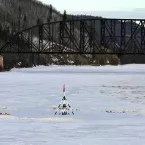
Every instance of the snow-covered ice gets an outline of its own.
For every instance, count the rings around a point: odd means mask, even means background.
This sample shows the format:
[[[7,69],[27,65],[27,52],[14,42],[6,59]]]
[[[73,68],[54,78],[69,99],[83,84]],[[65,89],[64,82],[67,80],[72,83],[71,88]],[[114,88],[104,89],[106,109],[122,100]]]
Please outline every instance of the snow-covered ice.
[[[0,145],[65,145],[63,144],[72,145],[144,145],[145,143],[145,65],[139,65],[131,64],[133,65],[115,66],[46,66],[41,66],[33,68],[13,69],[9,72],[4,72],[0,73],[0,112],[8,112],[12,114],[12,116],[0,116]],[[66,96],[70,104],[74,109],[75,115],[64,116],[54,115],[55,111],[53,108],[59,104],[62,98],[62,88],[65,83],[66,87]]]

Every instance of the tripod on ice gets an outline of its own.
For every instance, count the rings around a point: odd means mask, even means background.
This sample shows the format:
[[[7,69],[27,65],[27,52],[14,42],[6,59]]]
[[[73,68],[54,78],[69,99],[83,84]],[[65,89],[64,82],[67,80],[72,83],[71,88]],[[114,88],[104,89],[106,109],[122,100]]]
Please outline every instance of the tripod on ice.
[[[70,112],[74,115],[73,109],[72,109],[65,96],[65,84],[63,87],[63,91],[64,95],[60,103],[56,112],[54,113],[57,114],[59,112],[60,115],[69,115],[70,113]]]

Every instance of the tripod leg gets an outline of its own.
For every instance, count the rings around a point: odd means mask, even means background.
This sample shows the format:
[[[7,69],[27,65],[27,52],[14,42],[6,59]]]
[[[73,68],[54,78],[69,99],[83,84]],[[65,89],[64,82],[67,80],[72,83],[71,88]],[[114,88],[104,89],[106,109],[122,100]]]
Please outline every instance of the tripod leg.
[[[55,115],[58,113],[59,109],[59,107],[55,113]]]

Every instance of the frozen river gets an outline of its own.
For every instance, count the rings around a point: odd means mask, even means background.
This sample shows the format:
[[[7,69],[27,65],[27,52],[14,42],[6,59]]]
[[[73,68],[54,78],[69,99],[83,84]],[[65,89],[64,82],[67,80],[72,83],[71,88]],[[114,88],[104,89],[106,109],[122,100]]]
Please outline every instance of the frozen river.
[[[0,116],[0,145],[76,145],[145,145],[145,65],[136,65],[115,66],[90,67],[88,66],[79,67],[71,66],[50,66],[46,67],[40,66],[35,68],[19,69],[14,69],[9,72],[4,72],[0,73],[0,112],[8,112],[12,114],[12,116]],[[55,110],[52,109],[59,104],[63,95],[62,88],[65,83],[66,85],[66,96],[70,104],[76,111],[74,111],[75,115],[64,116],[54,115]]]

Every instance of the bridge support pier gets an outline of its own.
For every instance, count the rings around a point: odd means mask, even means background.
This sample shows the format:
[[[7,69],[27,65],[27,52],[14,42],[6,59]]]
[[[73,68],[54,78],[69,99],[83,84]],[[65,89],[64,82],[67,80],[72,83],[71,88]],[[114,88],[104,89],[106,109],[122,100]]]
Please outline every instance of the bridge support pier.
[[[32,54],[29,54],[29,64],[32,66],[36,66],[34,56],[33,52]]]
[[[76,54],[74,55],[75,61],[75,65],[79,65],[78,58],[78,54]]]
[[[4,65],[3,64],[3,57],[4,56],[0,55],[0,72],[4,71],[3,70]]]
[[[93,63],[95,59],[95,54],[92,54],[92,58],[91,56],[92,60]]]
[[[40,65],[40,54],[37,54],[37,65]]]

